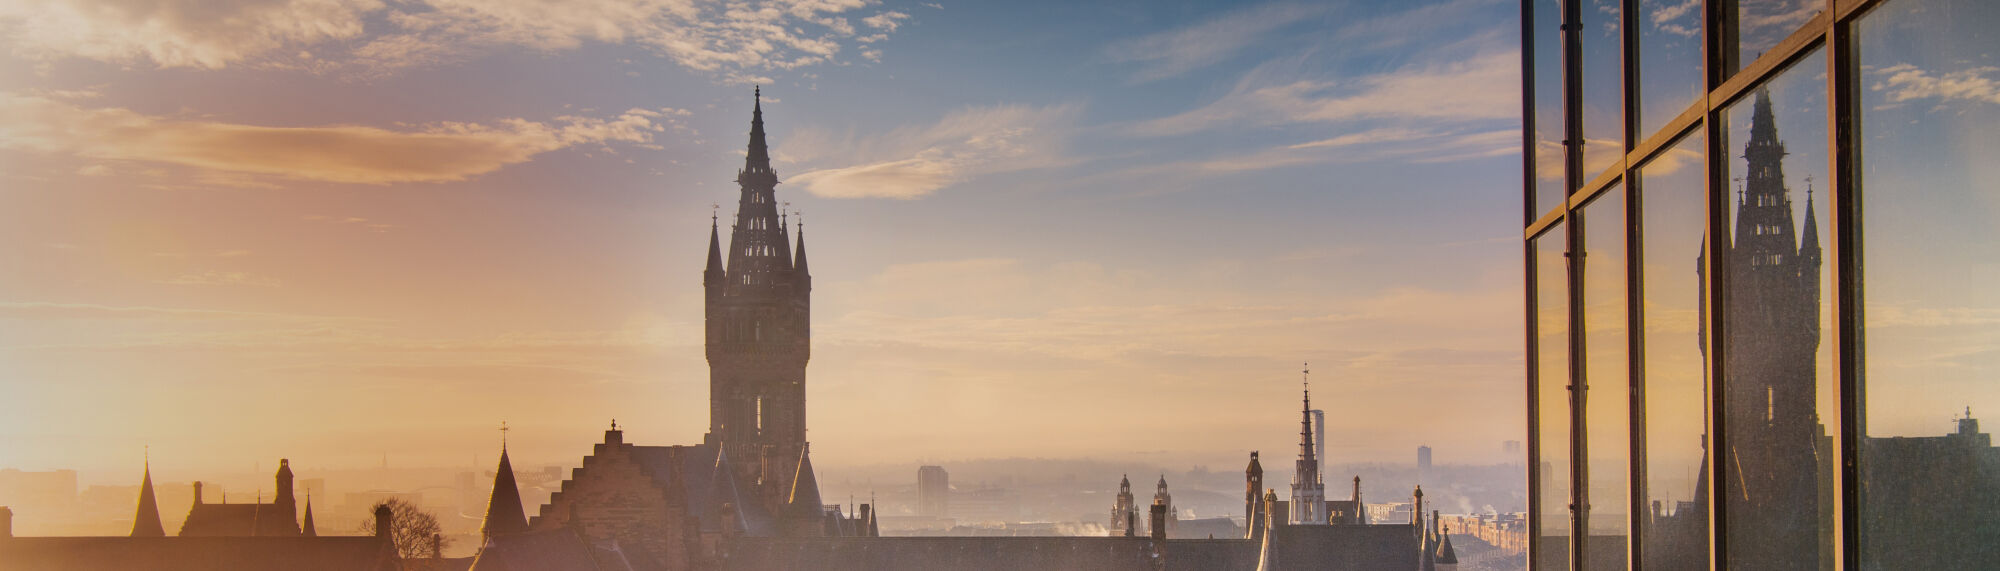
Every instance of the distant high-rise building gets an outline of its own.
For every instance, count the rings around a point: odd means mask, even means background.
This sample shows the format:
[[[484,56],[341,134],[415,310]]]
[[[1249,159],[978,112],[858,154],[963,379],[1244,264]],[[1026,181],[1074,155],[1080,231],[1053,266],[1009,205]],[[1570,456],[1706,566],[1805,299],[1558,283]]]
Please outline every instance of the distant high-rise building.
[[[1431,483],[1432,459],[1432,449],[1427,446],[1419,446],[1417,449],[1417,474],[1418,484]]]
[[[942,466],[920,466],[918,473],[918,515],[941,518],[949,517],[949,474]]]

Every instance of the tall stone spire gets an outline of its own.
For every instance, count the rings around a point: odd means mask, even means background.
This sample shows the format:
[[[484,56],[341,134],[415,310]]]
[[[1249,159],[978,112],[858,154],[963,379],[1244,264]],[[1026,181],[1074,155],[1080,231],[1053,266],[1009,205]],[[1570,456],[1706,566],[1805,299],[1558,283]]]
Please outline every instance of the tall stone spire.
[[[482,531],[483,536],[490,538],[494,535],[527,531],[527,524],[511,464],[504,441],[503,448]]]
[[[1324,490],[1318,468],[1312,428],[1312,410],[1310,404],[1309,375],[1309,363],[1302,368],[1302,381],[1303,391],[1299,457],[1295,464],[1290,505],[1292,524],[1328,524],[1325,508]]]
[[[164,537],[165,535],[157,505],[152,481],[150,477],[150,465],[149,460],[146,465],[135,516],[134,526],[131,533],[131,537]]]
[[[755,173],[772,173],[761,109],[761,86],[757,86],[754,92],[755,102],[753,108],[753,117],[744,171]]]

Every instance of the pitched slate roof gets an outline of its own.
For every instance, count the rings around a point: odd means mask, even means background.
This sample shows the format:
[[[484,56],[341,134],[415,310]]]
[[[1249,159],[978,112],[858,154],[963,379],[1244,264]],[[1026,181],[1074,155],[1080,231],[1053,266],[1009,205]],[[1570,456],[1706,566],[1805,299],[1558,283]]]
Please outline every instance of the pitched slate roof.
[[[301,535],[291,505],[277,503],[221,504],[195,503],[192,507],[179,532],[180,536],[251,536],[288,537]]]

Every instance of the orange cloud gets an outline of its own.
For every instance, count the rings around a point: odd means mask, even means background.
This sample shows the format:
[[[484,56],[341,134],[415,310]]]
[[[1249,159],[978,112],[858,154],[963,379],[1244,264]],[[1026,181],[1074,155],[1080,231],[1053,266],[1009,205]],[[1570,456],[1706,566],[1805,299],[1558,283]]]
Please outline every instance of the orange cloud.
[[[87,108],[42,97],[0,92],[0,148],[60,153],[95,159],[127,160],[180,165],[215,171],[345,183],[445,182],[463,180],[531,159],[535,155],[572,146],[613,142],[646,143],[680,112],[633,109],[611,120],[563,115],[552,124],[511,118],[489,124],[447,122],[428,125],[409,132],[364,126],[274,127],[150,116],[122,108]]]

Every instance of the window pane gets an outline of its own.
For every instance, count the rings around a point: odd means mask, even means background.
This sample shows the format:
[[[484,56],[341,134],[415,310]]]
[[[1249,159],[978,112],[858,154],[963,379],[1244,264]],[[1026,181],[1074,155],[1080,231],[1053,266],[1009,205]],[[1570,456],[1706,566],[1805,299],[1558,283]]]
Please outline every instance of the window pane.
[[[1650,571],[1690,571],[1707,568],[1708,533],[1704,475],[1708,396],[1700,325],[1703,308],[1698,261],[1704,246],[1707,217],[1704,196],[1704,136],[1698,131],[1647,162],[1640,170],[1642,325],[1644,466],[1643,491],[1647,513],[1641,520],[1641,568]]]
[[[1837,555],[1835,517],[1838,401],[1832,357],[1830,297],[1821,293],[1831,281],[1831,265],[1822,263],[1822,246],[1831,243],[1826,234],[1825,197],[1813,194],[1812,181],[1823,179],[1827,163],[1824,55],[1816,51],[1726,110],[1728,170],[1734,200],[1724,208],[1732,216],[1729,240],[1720,254],[1727,267],[1723,317],[1725,351],[1722,383],[1725,429],[1721,460],[1725,476],[1717,490],[1725,495],[1729,569],[1816,569]]]
[[[1702,0],[1641,0],[1638,7],[1640,87],[1639,91],[1640,139],[1645,139],[1696,101],[1704,91],[1702,71]]]
[[[2000,4],[1987,0],[1890,1],[1858,21],[1860,140],[1858,188],[1863,219],[1862,270],[1865,349],[1863,371],[1866,440],[1861,444],[1862,512],[1861,560],[1865,569],[1988,569],[2000,558],[2000,455],[1972,415],[2000,409],[2000,271],[2000,167],[1993,158],[2000,149],[1999,38],[1992,25],[2000,19]]]
[[[1568,570],[1570,523],[1570,415],[1569,396],[1567,266],[1565,251],[1565,227],[1557,223],[1535,240],[1537,375],[1537,436],[1539,471],[1538,491],[1540,495],[1538,539],[1534,559],[1535,569],[1542,571]]]
[[[1535,180],[1532,210],[1537,218],[1565,203],[1563,140],[1564,126],[1562,78],[1561,7],[1558,0],[1534,0],[1526,4],[1530,7],[1533,26],[1532,47],[1533,51],[1534,141]]]
[[[1581,54],[1582,126],[1585,143],[1583,147],[1583,182],[1594,179],[1607,169],[1615,165],[1624,152],[1623,99],[1621,72],[1620,0],[1585,0],[1581,10]]]
[[[1630,431],[1631,406],[1629,384],[1625,198],[1621,186],[1615,186],[1591,201],[1583,213],[1584,255],[1585,409],[1589,494],[1587,553],[1590,571],[1622,569],[1628,567]]]
[[[1723,43],[1725,51],[1726,69],[1733,74],[1772,48],[1821,11],[1826,2],[1822,0],[1737,0],[1736,19],[1732,22],[1725,22]],[[1733,32],[1735,39],[1732,43],[1727,35]]]

